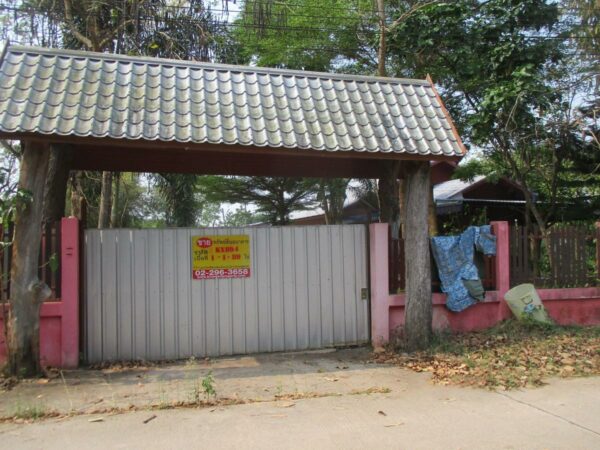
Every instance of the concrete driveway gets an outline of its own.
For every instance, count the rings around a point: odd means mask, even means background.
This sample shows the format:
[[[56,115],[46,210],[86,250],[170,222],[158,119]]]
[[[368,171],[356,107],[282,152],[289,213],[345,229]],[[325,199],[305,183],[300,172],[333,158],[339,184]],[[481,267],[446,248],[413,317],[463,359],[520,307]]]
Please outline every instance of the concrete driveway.
[[[493,392],[475,389],[432,385],[427,374],[418,374],[395,367],[370,364],[365,348],[332,352],[300,353],[233,358],[123,371],[77,371],[66,374],[65,381],[54,380],[47,384],[32,383],[20,385],[12,391],[0,394],[0,410],[7,411],[26,402],[44,402],[45,407],[75,413],[72,417],[42,420],[31,424],[0,424],[0,449],[162,448],[311,448],[503,449],[600,449],[600,378],[554,380],[544,388],[509,392]],[[236,405],[169,409],[169,403],[190,395],[190,390],[209,370],[214,376],[217,393],[221,398],[236,399]],[[113,406],[102,409],[104,402]]]

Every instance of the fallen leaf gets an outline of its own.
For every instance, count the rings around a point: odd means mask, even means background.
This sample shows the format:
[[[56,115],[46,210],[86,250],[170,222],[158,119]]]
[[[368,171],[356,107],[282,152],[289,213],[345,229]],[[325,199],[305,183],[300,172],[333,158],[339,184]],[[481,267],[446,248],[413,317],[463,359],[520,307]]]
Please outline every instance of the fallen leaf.
[[[384,411],[380,410],[379,409],[378,414],[379,414],[383,416],[387,416],[387,415]]]

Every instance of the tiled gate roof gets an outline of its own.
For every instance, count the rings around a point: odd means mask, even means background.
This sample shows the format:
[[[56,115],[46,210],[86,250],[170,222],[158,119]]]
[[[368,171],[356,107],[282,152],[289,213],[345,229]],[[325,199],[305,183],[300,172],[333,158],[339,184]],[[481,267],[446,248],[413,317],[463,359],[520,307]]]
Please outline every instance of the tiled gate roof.
[[[346,75],[211,64],[204,63],[19,46],[6,46],[0,64],[0,132],[169,141],[197,143],[232,144],[332,151],[391,152],[419,155],[462,156],[463,147],[435,90],[428,81]]]

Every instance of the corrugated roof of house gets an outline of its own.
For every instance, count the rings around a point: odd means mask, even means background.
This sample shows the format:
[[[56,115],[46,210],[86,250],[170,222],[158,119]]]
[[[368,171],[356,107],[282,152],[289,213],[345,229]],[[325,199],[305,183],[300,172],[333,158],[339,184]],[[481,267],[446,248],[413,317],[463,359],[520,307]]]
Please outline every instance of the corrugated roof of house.
[[[0,63],[0,132],[159,141],[190,143],[230,144],[301,149],[387,153],[395,152],[410,155],[463,156],[464,148],[434,87],[429,81],[359,76],[226,65],[8,45],[4,50]]]
[[[436,185],[433,188],[433,196],[435,201],[454,200],[460,200],[464,199],[462,194],[464,190],[485,179],[485,176],[476,176],[473,180],[465,181],[458,179],[452,179]]]

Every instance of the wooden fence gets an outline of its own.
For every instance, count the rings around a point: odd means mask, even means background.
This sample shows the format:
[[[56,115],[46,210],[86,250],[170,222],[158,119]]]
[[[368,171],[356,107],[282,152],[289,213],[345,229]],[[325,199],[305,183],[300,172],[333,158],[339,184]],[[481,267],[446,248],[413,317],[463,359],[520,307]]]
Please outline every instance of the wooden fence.
[[[61,292],[60,260],[61,258],[61,221],[53,223],[45,224],[43,229],[39,261],[39,269],[38,277],[51,288],[52,294],[49,300],[54,300],[60,298]],[[10,277],[12,253],[10,245],[0,249],[0,302],[4,302],[8,300],[10,293]],[[9,226],[3,229],[0,225],[0,235],[2,242],[6,243],[11,242],[14,229],[12,222]]]
[[[389,278],[390,293],[394,294],[404,291],[406,286],[405,281],[405,272],[406,264],[404,256],[404,240],[400,235],[400,239],[392,239],[390,234],[388,241],[388,256]],[[478,252],[475,252],[475,263],[478,268],[484,289],[489,290],[496,290],[495,257],[491,257],[485,256]],[[432,288],[432,292],[441,292],[441,287],[437,267],[432,256],[431,261],[432,274],[431,272]]]
[[[516,226],[510,227],[510,281],[512,286],[524,283],[533,283],[536,287],[555,288],[587,287],[598,286],[600,279],[600,228],[587,225],[555,225],[549,231],[545,239],[537,228],[530,232],[524,227]]]

